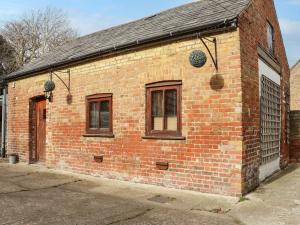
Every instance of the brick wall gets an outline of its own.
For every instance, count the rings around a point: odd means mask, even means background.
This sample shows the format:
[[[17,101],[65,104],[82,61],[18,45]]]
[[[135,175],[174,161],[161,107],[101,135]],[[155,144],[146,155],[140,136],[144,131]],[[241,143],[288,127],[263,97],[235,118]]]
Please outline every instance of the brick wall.
[[[285,123],[286,118],[285,111],[284,92],[289,90],[289,68],[286,56],[279,25],[275,10],[274,4],[272,0],[252,0],[251,4],[246,11],[241,14],[239,20],[239,27],[241,43],[241,62],[242,68],[243,114],[242,118],[243,124],[243,192],[246,193],[256,188],[259,184],[260,147],[260,117],[259,84],[258,52],[257,49],[258,45],[267,50],[267,35],[266,30],[267,20],[271,23],[274,28],[275,34],[275,57],[279,62],[282,68],[282,116],[281,159],[281,166],[285,167],[289,160],[289,153],[288,146],[286,142]]]
[[[290,157],[292,162],[300,162],[300,111],[296,111],[296,110],[291,112],[291,139],[290,137],[291,142]]]
[[[211,60],[200,70],[189,65],[188,56],[195,49],[206,50],[199,39],[193,39],[178,41],[166,44],[162,44],[101,59],[91,62],[71,67],[71,92],[73,96],[73,103],[68,105],[66,101],[67,91],[58,79],[54,78],[56,86],[52,103],[47,103],[47,130],[46,165],[52,168],[56,168],[111,178],[192,190],[230,195],[240,195],[242,191],[241,182],[242,154],[242,116],[241,72],[239,31],[216,35],[218,44],[219,64],[220,69],[217,77]],[[145,133],[145,84],[164,80],[182,80],[182,132],[187,140],[147,140],[141,138]],[[18,152],[22,161],[29,161],[30,131],[29,111],[30,98],[43,94],[43,83],[48,77],[47,73],[9,83],[8,124],[8,152]],[[85,130],[85,97],[97,93],[113,93],[113,127],[115,138],[99,138],[83,137]],[[169,162],[170,168],[166,171],[157,170],[155,165],[158,161]],[[104,155],[104,163],[98,163],[93,160],[93,155]],[[62,79],[67,79],[67,75],[61,73]],[[213,49],[210,42],[206,43]]]
[[[53,103],[47,103],[47,145],[46,166],[111,178],[199,191],[237,196],[252,190],[259,185],[260,145],[260,124],[258,62],[257,46],[267,47],[266,27],[267,18],[275,28],[275,55],[282,67],[282,99],[285,99],[284,92],[289,90],[289,70],[278,22],[272,1],[253,0],[248,9],[239,16],[239,30],[217,35],[219,70],[217,76],[211,58],[202,69],[193,68],[188,61],[189,54],[195,49],[206,50],[199,39],[189,39],[147,47],[66,68],[71,70],[71,92],[74,100],[70,106],[66,101],[67,91],[59,81],[54,79],[56,86]],[[182,80],[182,132],[187,140],[147,140],[141,138],[145,133],[145,84],[165,80]],[[43,94],[43,83],[48,78],[47,73],[9,83],[8,126],[8,152],[18,152],[23,161],[29,161],[30,135],[30,99]],[[83,137],[85,130],[85,96],[98,93],[113,93],[113,127],[115,138]],[[288,146],[285,141],[285,109],[283,100],[282,115],[282,140],[281,165],[286,167],[289,157]],[[169,162],[170,168],[166,171],[156,170],[155,162]],[[94,162],[93,155],[104,155],[103,163]],[[68,75],[61,74],[64,80]],[[213,49],[212,43],[207,43]]]
[[[299,93],[300,85],[300,60],[296,65],[295,64],[291,70],[291,78],[290,82],[291,88],[291,109],[292,111],[296,110],[300,110],[300,91]]]
[[[292,67],[291,72],[291,79],[290,83],[291,87],[291,111],[292,109],[291,118],[291,148],[290,155],[291,161],[295,162],[300,162],[300,91],[299,93],[300,85],[300,61],[298,61],[297,64]]]

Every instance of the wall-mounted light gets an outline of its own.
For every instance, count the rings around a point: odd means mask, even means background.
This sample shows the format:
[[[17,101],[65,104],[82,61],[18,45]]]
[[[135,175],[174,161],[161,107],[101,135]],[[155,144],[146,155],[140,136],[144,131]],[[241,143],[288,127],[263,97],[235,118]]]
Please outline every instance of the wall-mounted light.
[[[55,72],[51,71],[50,74],[50,79],[45,82],[44,87],[45,98],[49,100],[50,101],[52,101],[52,92],[55,88],[55,84],[53,80],[53,75],[59,79],[63,84],[66,88],[68,92],[67,97],[66,99],[68,104],[70,104],[72,103],[71,86],[70,74],[70,70],[65,70],[67,71],[56,71],[58,72],[56,73]],[[67,74],[68,76],[68,81],[66,82],[60,77],[57,73],[59,73]]]
[[[206,37],[201,37],[201,35],[199,32],[197,35],[198,38],[206,49],[215,67],[217,73],[219,69],[218,63],[217,38],[215,37],[210,38]],[[197,68],[201,68],[202,67],[206,64],[207,60],[207,56],[206,53],[201,50],[195,50],[190,54],[189,59],[191,65]],[[214,45],[213,46],[209,46],[206,42],[209,42]],[[213,48],[214,46],[214,50]]]
[[[44,85],[44,90],[45,98],[50,101],[51,101],[52,97],[52,92],[55,88],[55,83],[51,80],[47,80]]]
[[[204,66],[207,61],[207,59],[206,55],[203,51],[199,50],[197,50],[193,51],[190,55],[189,60],[191,65],[195,67],[200,68]]]

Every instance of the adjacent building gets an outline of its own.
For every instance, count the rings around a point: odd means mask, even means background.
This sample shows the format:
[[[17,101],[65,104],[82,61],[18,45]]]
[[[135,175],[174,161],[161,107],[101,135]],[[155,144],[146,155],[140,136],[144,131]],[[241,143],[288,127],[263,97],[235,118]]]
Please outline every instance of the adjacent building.
[[[300,111],[300,73],[300,59],[291,69],[291,76],[290,80],[291,86],[291,110],[294,111]]]
[[[295,162],[300,162],[300,90],[300,59],[291,69],[291,77],[290,81],[291,89],[291,150],[290,152],[291,156],[291,160]]]
[[[20,160],[30,163],[41,163],[49,167],[110,178],[204,192],[238,196],[249,192],[257,187],[261,181],[287,165],[289,161],[288,126],[288,108],[289,78],[290,74],[280,29],[273,0],[202,0],[183,5],[145,18],[81,37],[55,50],[7,77],[8,89],[8,126],[7,147],[8,153],[19,153]]]

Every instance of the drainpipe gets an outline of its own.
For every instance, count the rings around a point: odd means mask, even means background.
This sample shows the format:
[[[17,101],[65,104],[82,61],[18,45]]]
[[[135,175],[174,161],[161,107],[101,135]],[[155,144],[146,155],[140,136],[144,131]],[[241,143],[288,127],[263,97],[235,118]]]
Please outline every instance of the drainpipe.
[[[6,141],[5,142],[6,136],[6,106],[7,106],[6,102],[7,96],[6,87],[4,87],[3,90],[2,108],[2,118],[1,135],[1,157],[3,157],[3,159],[6,155],[5,145]]]

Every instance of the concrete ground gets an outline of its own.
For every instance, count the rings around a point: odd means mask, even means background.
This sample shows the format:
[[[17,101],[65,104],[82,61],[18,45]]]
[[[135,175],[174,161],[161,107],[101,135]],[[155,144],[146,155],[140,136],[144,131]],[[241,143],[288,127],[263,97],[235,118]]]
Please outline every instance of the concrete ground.
[[[245,201],[241,202],[229,212],[229,215],[243,222],[243,224],[252,225],[300,225],[300,164],[294,164],[289,166],[289,168],[282,172],[274,176],[254,192],[245,197]]]
[[[271,182],[263,186],[256,192],[244,199],[240,199],[165,188],[104,179],[45,169],[37,166],[20,165],[10,165],[0,160],[0,224],[13,224],[17,225],[26,224],[70,224],[129,225],[225,225],[241,225],[245,224],[266,225],[300,225],[300,165],[294,165],[282,175]]]

